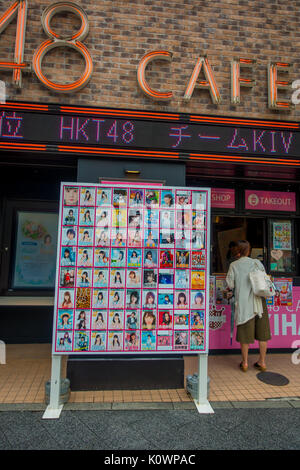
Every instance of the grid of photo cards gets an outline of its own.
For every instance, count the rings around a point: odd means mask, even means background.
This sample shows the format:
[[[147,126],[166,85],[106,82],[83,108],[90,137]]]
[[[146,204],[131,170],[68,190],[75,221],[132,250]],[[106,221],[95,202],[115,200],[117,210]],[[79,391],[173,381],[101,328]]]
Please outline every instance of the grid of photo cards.
[[[62,183],[61,189],[55,305],[54,316],[53,354],[88,353],[170,353],[174,352],[197,353],[208,351],[208,326],[207,321],[209,298],[207,281],[210,215],[209,210],[209,189],[121,184],[113,183],[99,185],[72,183]]]

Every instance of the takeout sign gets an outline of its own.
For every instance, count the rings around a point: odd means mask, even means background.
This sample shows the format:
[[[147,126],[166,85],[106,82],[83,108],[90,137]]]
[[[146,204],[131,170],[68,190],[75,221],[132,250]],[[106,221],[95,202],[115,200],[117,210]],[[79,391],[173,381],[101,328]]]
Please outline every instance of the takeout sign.
[[[256,210],[264,210],[287,211],[296,211],[296,194],[292,192],[283,192],[261,191],[245,190],[245,209]]]

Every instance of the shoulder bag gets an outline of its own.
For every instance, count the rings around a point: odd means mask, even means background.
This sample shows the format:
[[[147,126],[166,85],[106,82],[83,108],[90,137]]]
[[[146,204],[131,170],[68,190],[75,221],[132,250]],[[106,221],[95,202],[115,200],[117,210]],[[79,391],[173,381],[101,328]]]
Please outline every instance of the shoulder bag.
[[[250,272],[249,275],[251,285],[254,295],[265,298],[269,297],[273,297],[275,294],[275,287],[269,276],[267,275],[265,271],[261,271],[256,265],[253,271]]]

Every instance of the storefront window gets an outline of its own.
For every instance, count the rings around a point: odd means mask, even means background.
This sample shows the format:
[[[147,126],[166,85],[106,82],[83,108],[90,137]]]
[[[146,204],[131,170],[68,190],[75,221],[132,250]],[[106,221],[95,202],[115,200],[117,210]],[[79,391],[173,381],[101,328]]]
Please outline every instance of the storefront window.
[[[54,287],[55,283],[57,236],[58,215],[54,213],[27,211],[17,211],[17,220],[15,246],[15,254],[11,285],[12,289],[50,289]]]
[[[213,222],[212,238],[213,244],[211,256],[212,262],[212,273],[227,273],[230,264],[234,259],[234,253],[232,253],[231,246],[239,240],[245,239],[249,241],[252,248],[251,257],[256,258],[263,262],[264,262],[264,220],[261,218],[241,217],[222,216],[217,215],[212,218]]]
[[[293,232],[294,230],[293,221],[289,220],[278,220],[272,219],[269,221],[270,249],[270,271],[274,273],[282,273],[286,272],[290,273],[296,271],[295,261],[296,259],[294,245],[294,239]]]

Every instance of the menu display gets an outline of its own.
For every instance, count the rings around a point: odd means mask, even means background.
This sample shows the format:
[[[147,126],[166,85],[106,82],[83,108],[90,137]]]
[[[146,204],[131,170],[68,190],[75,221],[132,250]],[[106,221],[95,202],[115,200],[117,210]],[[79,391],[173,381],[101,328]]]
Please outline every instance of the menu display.
[[[143,185],[62,183],[61,190],[54,317],[53,354],[92,353],[169,353],[181,351],[185,353],[208,352],[209,262],[210,189],[186,188]]]

